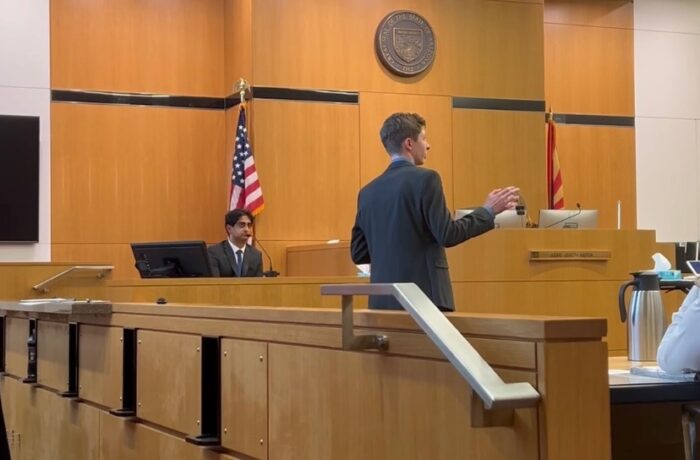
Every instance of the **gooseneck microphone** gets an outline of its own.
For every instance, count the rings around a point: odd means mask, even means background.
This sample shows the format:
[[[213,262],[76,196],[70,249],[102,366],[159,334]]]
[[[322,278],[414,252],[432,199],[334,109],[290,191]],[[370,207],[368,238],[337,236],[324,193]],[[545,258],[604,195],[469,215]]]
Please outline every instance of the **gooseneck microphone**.
[[[575,217],[579,216],[582,212],[582,209],[580,203],[576,202],[577,212],[557,221],[556,221],[551,224],[543,228],[549,228],[555,226]]]
[[[267,258],[268,259],[269,269],[268,271],[263,271],[263,277],[276,277],[280,275],[279,272],[274,270],[273,267],[272,260],[268,253],[265,249],[258,238],[254,238],[255,245],[260,247],[260,248]]]

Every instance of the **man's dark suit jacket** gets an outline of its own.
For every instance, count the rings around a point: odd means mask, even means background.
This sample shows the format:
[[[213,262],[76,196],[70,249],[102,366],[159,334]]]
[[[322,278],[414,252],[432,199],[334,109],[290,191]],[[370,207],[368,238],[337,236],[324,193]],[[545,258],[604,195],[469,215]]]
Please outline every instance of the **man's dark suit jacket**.
[[[217,277],[263,277],[262,253],[248,244],[243,254],[242,273],[237,273],[236,266],[236,259],[234,253],[228,240],[224,240],[216,245],[209,246],[208,250],[212,272],[212,276]]]
[[[385,283],[414,282],[440,309],[454,311],[454,302],[447,262],[444,248],[453,246],[494,228],[494,218],[487,209],[481,208],[455,221],[447,208],[440,177],[435,171],[418,167],[406,161],[398,161],[391,164],[384,173],[365,186],[359,193],[356,221],[352,231],[351,250],[352,259],[356,264],[371,263],[371,283]],[[384,296],[372,296],[369,301],[370,308],[385,309],[401,309],[400,304],[394,299]]]

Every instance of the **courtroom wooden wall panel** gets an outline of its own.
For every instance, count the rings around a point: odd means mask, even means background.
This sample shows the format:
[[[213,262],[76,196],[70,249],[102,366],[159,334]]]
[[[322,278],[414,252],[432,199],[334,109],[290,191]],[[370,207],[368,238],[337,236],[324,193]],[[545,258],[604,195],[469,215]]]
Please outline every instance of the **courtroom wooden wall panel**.
[[[548,23],[605,27],[629,29],[634,28],[634,9],[633,2],[626,0],[600,0],[593,2],[586,0],[545,0],[544,22]]]
[[[51,87],[57,89],[103,90],[187,95],[224,96],[224,0],[148,2],[109,0],[88,4],[80,0],[52,0],[51,5]]]
[[[557,129],[557,146],[561,168],[566,208],[575,210],[577,202],[585,209],[599,209],[599,228],[617,228],[617,201],[621,200],[621,229],[635,229],[637,224],[636,177],[635,133],[632,127],[617,127],[570,125],[558,124]]]
[[[627,325],[620,320],[617,298],[619,287],[624,281],[619,281],[604,281],[593,283],[583,283],[572,281],[552,282],[502,282],[498,283],[476,282],[458,282],[453,284],[456,308],[458,312],[481,313],[523,314],[606,318],[608,326],[607,341],[611,355],[623,355],[627,348]]]
[[[219,235],[221,212],[216,206],[227,187],[221,168],[224,151],[224,113],[219,111],[156,108],[150,107],[83,105],[52,103],[52,242],[89,244],[128,243],[135,241],[193,239],[215,240]]]
[[[545,76],[547,103],[555,113],[597,114],[634,116],[634,33],[632,29],[554,24],[545,24]]]
[[[5,318],[5,372],[21,378],[27,377],[27,362],[28,358],[27,343],[29,332],[29,322],[27,319],[15,318]]]
[[[199,336],[190,334],[166,333],[157,331],[139,330],[137,334],[138,341],[136,363],[137,361],[137,417],[186,435],[201,435],[201,367],[202,363],[201,340]],[[172,354],[163,356],[162,350],[167,350]],[[163,384],[169,382],[168,386]]]
[[[483,204],[488,193],[493,189],[511,185],[518,186],[532,218],[536,219],[538,209],[546,207],[545,145],[544,118],[541,112],[519,112],[509,111],[453,109],[453,164],[454,204],[456,208],[475,206]]]
[[[426,160],[425,166],[440,173],[448,205],[452,207],[452,176],[453,166],[451,97],[410,95],[365,92],[360,94],[360,185],[363,186],[380,174],[388,167],[390,159],[381,142],[379,133],[385,119],[394,112],[417,112],[426,119],[426,130],[428,142],[431,147]],[[356,209],[356,199],[352,207]]]
[[[146,459],[161,460],[244,460],[239,457],[230,454],[220,453],[188,443],[182,439],[145,425],[109,415],[101,412],[100,416],[101,434],[99,441],[99,460],[142,460]]]
[[[430,360],[396,358],[364,353],[355,353],[282,345],[269,345],[270,458],[306,459],[311,458],[413,458],[447,459],[466,458],[488,459],[493,458],[526,459],[538,458],[538,446],[531,433],[538,431],[535,409],[517,409],[513,427],[504,428],[470,429],[470,389],[448,363]],[[401,400],[410,401],[414,411],[423,406],[433,417],[403,417]],[[526,382],[525,373],[513,371],[510,375]],[[499,430],[498,444],[491,439],[492,430]],[[363,438],[362,443],[352,441]],[[355,419],[364,423],[352,423]]]
[[[115,266],[110,278],[115,280],[139,278],[139,274],[135,267],[135,263],[131,247],[129,243],[109,243],[105,244],[101,243],[74,243],[70,244],[56,243],[52,245],[52,260],[59,261],[73,262],[80,265],[87,262],[104,264]],[[143,240],[134,238],[134,242]]]
[[[582,460],[610,458],[611,441],[610,436],[610,405],[605,343],[596,341],[585,344],[565,343],[538,343],[538,390],[542,396],[539,424],[548,429],[540,431],[540,445],[542,458]],[[567,392],[566,389],[575,386],[580,386],[579,392]],[[578,413],[582,416],[571,418],[570,413]],[[573,443],[564,439],[576,439]]]
[[[94,460],[99,458],[100,427],[99,410],[87,405],[77,403],[73,400],[60,397],[54,393],[45,389],[24,384],[10,377],[0,377],[0,389],[6,420],[6,428],[12,435],[13,443],[11,448],[13,460],[53,460],[57,458],[69,458],[73,460]]]
[[[336,238],[348,239],[354,218],[354,211],[359,181],[359,110],[357,105],[269,100],[255,100],[254,105],[253,129],[256,166],[263,189],[266,210],[261,214],[256,227],[257,236],[263,240],[326,240]]]
[[[79,351],[78,355],[79,369],[79,392],[81,399],[97,404],[108,409],[117,409],[122,408],[123,373],[123,328],[96,326],[81,324],[79,334]]]
[[[38,328],[38,337],[42,338],[37,343],[37,381],[39,384],[60,392],[68,390],[69,382],[68,383],[69,358],[68,323],[48,321],[42,320],[37,322]]]
[[[241,76],[253,85],[252,48],[252,18],[253,0],[223,0],[224,4],[224,91],[225,95],[233,93],[233,86]]]
[[[542,5],[532,3],[490,2],[451,0],[432,2],[388,0],[380,2],[330,2],[319,0],[293,3],[281,0],[254,3],[253,11],[253,70],[255,84],[262,86],[338,89],[416,94],[468,95],[478,97],[496,97],[530,99],[541,99],[543,93],[542,76]],[[392,11],[409,9],[423,16],[433,28],[437,44],[435,61],[426,73],[409,79],[399,78],[386,71],[375,56],[373,41],[376,29],[383,18]]]

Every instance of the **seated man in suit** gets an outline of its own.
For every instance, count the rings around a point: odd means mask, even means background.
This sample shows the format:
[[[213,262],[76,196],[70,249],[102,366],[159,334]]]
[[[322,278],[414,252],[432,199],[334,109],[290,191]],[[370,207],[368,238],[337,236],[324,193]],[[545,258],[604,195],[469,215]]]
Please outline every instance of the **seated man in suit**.
[[[228,238],[217,244],[210,246],[208,250],[213,277],[263,277],[262,258],[261,252],[247,243],[253,232],[254,217],[249,211],[242,209],[235,209],[228,212],[225,217],[225,227]]]

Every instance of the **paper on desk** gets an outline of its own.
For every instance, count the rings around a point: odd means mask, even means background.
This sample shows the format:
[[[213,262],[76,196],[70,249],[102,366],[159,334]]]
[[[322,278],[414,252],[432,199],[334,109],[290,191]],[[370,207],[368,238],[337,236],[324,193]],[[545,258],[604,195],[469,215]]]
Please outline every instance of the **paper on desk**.
[[[634,375],[652,377],[681,382],[689,382],[696,381],[697,377],[697,373],[668,374],[657,366],[642,366],[638,367],[632,367],[629,372]]]
[[[24,305],[29,305],[49,303],[60,303],[73,302],[76,300],[73,298],[36,298],[32,299],[23,299],[18,302]]]

